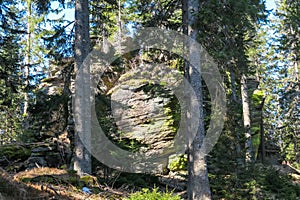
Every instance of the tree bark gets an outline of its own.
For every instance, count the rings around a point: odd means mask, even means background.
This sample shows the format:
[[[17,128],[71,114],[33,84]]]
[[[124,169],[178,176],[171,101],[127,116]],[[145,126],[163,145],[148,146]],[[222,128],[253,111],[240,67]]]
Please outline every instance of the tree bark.
[[[90,48],[89,21],[89,11],[88,0],[76,0],[75,11],[75,22],[76,20],[75,29],[75,65],[76,79],[75,88],[76,92],[75,101],[75,112],[74,114],[76,119],[75,122],[74,151],[75,155],[74,160],[74,170],[76,170],[79,175],[83,175],[84,173],[91,174],[91,155],[87,148],[91,148],[91,102],[90,95],[91,97],[90,80],[90,69],[89,62],[84,62],[84,59],[88,56]]]
[[[199,118],[200,123],[195,137],[193,141],[189,141],[188,148],[188,174],[189,172],[188,181],[188,198],[191,199],[200,200],[211,199],[211,194],[209,184],[207,167],[205,158],[203,154],[200,150],[205,136],[204,118],[203,109],[203,104],[202,81],[201,74],[198,70],[187,63],[185,63],[185,76],[189,81],[197,96],[197,100],[199,104],[199,108],[200,114]],[[183,14],[184,32],[188,31],[187,32],[190,37],[195,40],[197,39],[198,29],[195,25],[197,21],[197,14],[199,10],[199,4],[198,0],[183,0]],[[190,59],[196,60],[200,64],[200,53],[191,48],[191,45],[187,44],[187,51],[190,55]],[[191,115],[192,105],[188,105],[187,121],[190,121],[188,117],[196,117]]]
[[[252,162],[253,158],[252,138],[251,135],[251,127],[250,108],[248,92],[246,77],[244,74],[242,74],[241,79],[241,91],[242,101],[243,115],[244,133],[246,141],[245,144],[246,153],[245,158],[246,163],[248,163]]]
[[[233,102],[237,103],[241,103],[238,100],[237,95],[236,80],[235,76],[236,76],[232,66],[230,68],[230,80],[231,84],[232,98]],[[237,142],[238,141],[236,145],[236,152],[238,156],[237,161],[238,165],[242,166],[244,162],[240,155],[242,155],[241,152],[241,146],[240,141],[241,141],[240,137],[240,133],[234,130],[232,131],[236,133]]]
[[[27,89],[28,89],[29,83],[29,69],[31,62],[31,22],[32,8],[32,4],[31,0],[27,0],[27,30],[26,49],[26,61],[24,71],[25,82],[25,86],[24,101],[23,116],[25,117],[24,128],[28,128],[27,115],[29,103],[29,97]]]
[[[232,67],[230,67],[230,74],[231,86],[232,94],[232,98],[234,102],[238,102],[237,97],[236,83],[234,69],[233,71]]]
[[[260,137],[261,153],[261,159],[262,163],[265,163],[266,152],[265,149],[265,139],[264,130],[263,115],[263,110],[265,99],[265,98],[262,100],[260,114],[261,114],[260,119]]]

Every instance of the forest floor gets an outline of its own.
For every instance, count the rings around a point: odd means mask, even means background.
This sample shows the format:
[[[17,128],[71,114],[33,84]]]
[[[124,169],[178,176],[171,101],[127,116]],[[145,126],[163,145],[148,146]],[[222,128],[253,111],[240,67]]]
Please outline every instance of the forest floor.
[[[114,187],[114,183],[110,184],[111,186],[104,183],[100,183],[97,177],[91,176],[86,176],[80,177],[73,171],[54,168],[42,167],[44,168],[37,168],[20,172],[15,174],[10,174],[0,168],[0,195],[2,195],[3,200],[18,199],[23,200],[36,199],[40,199],[79,200],[90,200],[113,199],[126,199],[129,195],[129,194],[142,189],[138,187],[134,188],[131,184],[124,184]],[[90,194],[83,192],[83,187],[89,188],[91,192]],[[185,190],[174,194],[185,195]],[[165,176],[164,181],[168,180],[167,176]]]
[[[42,199],[77,200],[90,199],[88,200],[97,199],[121,199],[122,196],[126,197],[127,193],[125,189],[114,189],[107,186],[99,184],[96,177],[90,176],[83,177],[79,177],[74,173],[70,173],[69,171],[55,168],[37,168],[27,171],[23,171],[13,175],[1,170],[0,183],[6,183],[1,185],[0,192],[3,196],[7,198],[18,199]],[[88,194],[83,192],[80,188],[84,188],[82,187],[87,186],[90,190],[92,194]]]
[[[100,182],[95,176],[89,176],[79,177],[73,172],[68,170],[53,168],[37,168],[30,170],[22,171],[18,173],[12,174],[7,173],[6,171],[0,168],[0,200],[11,200],[15,199],[26,200],[42,199],[77,200],[84,200],[119,199],[126,199],[131,193],[136,191],[129,185],[124,184],[120,186],[108,185]],[[288,166],[276,165],[274,168],[282,174],[289,175],[292,177],[290,181],[300,186],[300,174],[294,173]],[[84,193],[82,190],[83,187],[89,187],[91,194]],[[178,194],[184,198],[186,192],[184,189]],[[166,175],[163,180],[168,180]]]

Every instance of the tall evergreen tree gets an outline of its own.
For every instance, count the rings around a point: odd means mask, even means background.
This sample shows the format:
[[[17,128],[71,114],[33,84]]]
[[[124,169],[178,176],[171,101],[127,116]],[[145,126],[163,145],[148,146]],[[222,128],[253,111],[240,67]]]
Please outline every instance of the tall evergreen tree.
[[[205,134],[204,120],[203,107],[203,99],[202,84],[201,71],[197,70],[196,66],[192,66],[186,62],[185,67],[185,76],[189,79],[190,83],[196,94],[199,107],[199,125],[195,138],[188,145],[188,195],[189,199],[211,199],[211,194],[209,185],[207,167],[205,158],[203,154],[200,150],[204,140]],[[183,21],[186,28],[183,28],[192,39],[197,40],[199,30],[196,25],[198,19],[199,5],[199,0],[188,0],[183,3]],[[191,44],[187,44],[187,50],[189,54],[191,60],[200,65],[200,52],[194,49]],[[187,117],[192,116],[192,105],[188,105],[189,109],[188,110]],[[186,120],[191,121],[191,118]]]
[[[226,78],[225,82],[228,89],[228,94],[231,98],[228,99],[228,122],[225,131],[229,136],[237,139],[231,143],[235,146],[236,154],[231,155],[237,157],[237,164],[241,165],[246,158],[253,154],[251,136],[251,123],[249,123],[251,119],[250,112],[252,106],[248,104],[250,95],[249,91],[245,90],[248,77],[251,76],[251,71],[248,58],[246,54],[249,46],[249,42],[255,33],[255,26],[260,20],[264,20],[265,16],[264,4],[257,1],[246,2],[240,1],[224,1],[220,3],[219,1],[201,1],[199,15],[199,38],[200,42],[215,59],[219,64],[219,68]],[[242,102],[242,93],[244,101]],[[244,112],[243,110],[244,103]]]
[[[280,35],[279,40],[280,44],[279,53],[283,56],[277,64],[277,68],[279,68],[282,78],[277,91],[279,98],[279,106],[278,131],[281,136],[281,138],[284,142],[282,148],[283,148],[284,158],[293,162],[300,163],[300,145],[299,141],[300,135],[300,105],[299,107],[300,93],[299,79],[300,75],[300,44],[299,40],[300,34],[299,30],[300,16],[299,9],[300,11],[300,2],[296,1],[282,0],[280,4],[277,14],[279,18],[279,27],[278,27]]]
[[[21,133],[21,109],[22,97],[18,93],[22,91],[22,82],[21,63],[22,57],[20,53],[20,42],[19,44],[20,35],[15,33],[21,28],[19,12],[16,2],[8,1],[2,1],[0,4],[1,13],[0,14],[0,91],[0,114],[1,117],[0,122],[0,136],[1,134],[0,142],[1,144],[9,142],[16,140],[17,135]]]
[[[24,86],[25,84],[24,101],[23,115],[25,118],[28,114],[28,110],[30,101],[30,95],[28,94],[32,92],[31,86],[33,82],[38,82],[39,78],[37,73],[32,72],[42,71],[37,68],[43,68],[44,62],[44,57],[47,52],[46,52],[44,48],[40,48],[41,44],[41,37],[45,34],[43,28],[42,30],[41,25],[45,20],[46,9],[41,11],[39,6],[40,6],[39,2],[35,2],[31,0],[26,0],[25,4],[24,2],[26,16],[24,20],[26,23],[26,38],[24,55],[25,59],[24,66]]]
[[[181,8],[182,4],[181,1],[175,0],[161,0],[154,2],[150,0],[143,0],[141,1],[135,0],[130,1],[129,13],[130,19],[136,28],[145,27],[157,27],[167,29],[176,30],[180,30],[182,26],[182,19],[181,12],[182,14]]]
[[[88,55],[90,51],[89,14],[89,5],[88,0],[76,0],[75,9],[75,44],[74,48],[75,54],[75,70],[76,74],[75,93],[76,93],[75,100],[75,114],[74,112],[75,120],[75,147],[74,170],[76,170],[79,175],[83,175],[85,173],[91,174],[91,157],[90,153],[87,148],[91,148],[91,102],[90,95],[91,97],[90,80],[90,67],[88,62],[84,62],[84,60]],[[85,141],[86,146],[84,145],[83,140]]]

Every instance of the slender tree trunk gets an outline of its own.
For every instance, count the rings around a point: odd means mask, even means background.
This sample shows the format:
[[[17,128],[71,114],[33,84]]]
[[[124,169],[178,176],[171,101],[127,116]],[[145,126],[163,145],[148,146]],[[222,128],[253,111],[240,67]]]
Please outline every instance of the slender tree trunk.
[[[252,138],[251,135],[251,127],[250,108],[248,92],[246,77],[244,74],[241,77],[241,94],[242,98],[243,116],[244,132],[246,141],[245,144],[246,154],[245,159],[246,163],[248,163],[252,162],[253,158]]]
[[[299,156],[298,141],[299,143],[298,139],[298,135],[297,130],[293,130],[293,141],[294,147],[295,157],[295,161],[299,163]]]
[[[29,83],[29,72],[31,60],[31,22],[32,8],[32,4],[31,0],[28,0],[27,3],[27,32],[26,51],[26,61],[24,71],[25,83],[25,87],[26,89],[24,95],[24,104],[23,115],[26,119],[27,115],[29,103],[29,97],[27,89],[28,89]],[[27,121],[25,120],[24,126],[27,128]]]
[[[230,67],[230,75],[231,87],[232,95],[232,99],[234,103],[238,103],[237,94],[236,82],[235,73],[232,67]],[[236,133],[236,138],[238,142],[236,144],[236,151],[238,156],[237,161],[238,165],[242,166],[244,162],[242,158],[241,157],[241,147],[240,140],[241,142],[240,133],[234,130],[232,131]],[[235,129],[235,127],[232,128]]]
[[[238,102],[237,98],[236,81],[234,71],[231,66],[230,71],[230,77],[231,83],[232,97],[233,101]]]
[[[299,144],[299,139],[300,133],[299,128],[300,124],[299,119],[297,124],[296,122],[296,127],[298,127],[298,129],[294,130],[295,138],[295,143],[294,147],[295,147],[296,158],[296,162],[299,163],[300,163],[300,159]],[[295,82],[297,82],[299,83],[300,78],[300,74],[299,70],[300,66],[297,56],[294,57],[296,57],[295,66]],[[300,87],[298,83],[298,86],[296,88],[297,96],[296,94],[295,100],[299,105],[300,97]],[[297,103],[295,103],[296,106]]]
[[[265,99],[265,97],[262,101],[261,105],[260,116],[261,114],[260,119],[260,137],[261,153],[261,159],[262,163],[265,163],[266,152],[265,149],[265,140],[264,129],[263,114],[263,110]]]
[[[75,138],[74,136],[75,147],[74,170],[76,170],[79,175],[83,175],[84,173],[91,174],[91,155],[87,148],[91,148],[91,102],[90,95],[91,97],[90,80],[90,67],[88,62],[84,63],[84,59],[88,56],[90,48],[89,23],[89,17],[88,0],[76,0],[75,11],[75,22],[76,20],[75,29],[75,67],[76,79],[75,88],[76,92],[75,105],[75,114],[77,121],[75,119]],[[83,145],[83,141],[85,142]]]
[[[122,52],[122,29],[121,14],[121,0],[118,0],[118,53],[121,54]]]
[[[190,82],[196,94],[199,105],[200,116],[199,117],[200,121],[196,136],[193,141],[190,141],[188,145],[188,174],[189,172],[188,181],[188,199],[199,200],[211,199],[211,194],[209,184],[207,168],[205,157],[203,155],[200,151],[205,135],[204,119],[203,108],[203,103],[202,82],[201,73],[187,63],[185,63],[185,75]],[[197,21],[197,14],[199,10],[199,4],[198,0],[183,0],[183,14],[184,32],[187,32],[190,37],[195,40],[197,39],[198,31],[197,27],[194,25]],[[191,59],[196,60],[200,65],[200,52],[195,52],[191,47],[191,45],[187,44],[187,50],[190,55]],[[193,105],[188,105],[187,117],[191,117],[191,106]],[[189,119],[186,120],[190,121]]]

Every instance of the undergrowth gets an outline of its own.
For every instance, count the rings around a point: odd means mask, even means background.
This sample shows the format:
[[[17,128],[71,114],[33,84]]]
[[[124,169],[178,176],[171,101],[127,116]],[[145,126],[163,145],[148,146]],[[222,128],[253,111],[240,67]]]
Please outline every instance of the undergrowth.
[[[161,192],[160,193],[159,188],[155,187],[151,190],[147,188],[143,188],[142,191],[136,192],[137,193],[133,193],[128,197],[130,198],[125,198],[122,200],[180,200],[180,196],[176,195],[175,195],[171,192],[167,191],[165,192]]]
[[[271,167],[263,167],[253,166],[248,169],[244,169],[237,173],[210,175],[209,174],[211,187],[213,195],[213,199],[239,200],[250,199],[270,199],[291,200],[300,199],[300,186],[293,183],[291,181],[292,178],[289,175],[280,173],[279,171]]]

